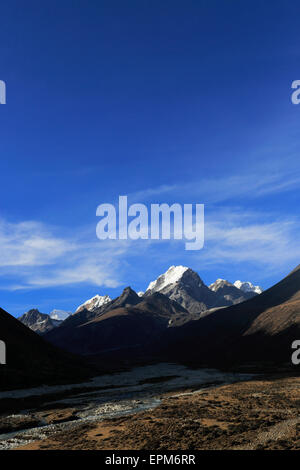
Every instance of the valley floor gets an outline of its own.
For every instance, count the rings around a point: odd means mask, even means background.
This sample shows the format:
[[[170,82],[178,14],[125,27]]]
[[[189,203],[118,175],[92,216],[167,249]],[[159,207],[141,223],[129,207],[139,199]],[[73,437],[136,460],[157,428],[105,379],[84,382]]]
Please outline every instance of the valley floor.
[[[197,390],[188,389],[184,392],[168,392],[160,396],[161,402],[156,408],[125,416],[120,416],[100,421],[80,423],[72,429],[72,433],[65,431],[59,432],[47,439],[39,440],[17,448],[21,449],[64,449],[142,450],[154,450],[249,449],[300,449],[300,377],[268,377]]]

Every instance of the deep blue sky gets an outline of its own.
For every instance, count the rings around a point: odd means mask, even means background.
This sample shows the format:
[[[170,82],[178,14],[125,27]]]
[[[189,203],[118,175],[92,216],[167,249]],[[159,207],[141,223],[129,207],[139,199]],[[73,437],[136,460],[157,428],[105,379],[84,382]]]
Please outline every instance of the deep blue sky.
[[[239,278],[261,284],[266,289],[300,262],[299,233],[299,192],[300,172],[299,153],[300,107],[291,104],[291,82],[300,78],[299,18],[300,6],[296,1],[229,0],[161,1],[126,0],[12,1],[1,4],[0,55],[0,79],[7,83],[7,105],[0,105],[0,150],[1,192],[0,219],[0,306],[17,315],[34,306],[47,313],[54,308],[72,309],[96,293],[116,295],[128,284],[139,291],[172,264],[185,264],[197,270],[205,282],[209,283],[220,277],[233,281]],[[114,202],[121,194],[130,195],[132,202],[197,202],[206,204],[206,244],[201,252],[186,252],[180,243],[103,243],[96,239],[96,207],[102,202]]]

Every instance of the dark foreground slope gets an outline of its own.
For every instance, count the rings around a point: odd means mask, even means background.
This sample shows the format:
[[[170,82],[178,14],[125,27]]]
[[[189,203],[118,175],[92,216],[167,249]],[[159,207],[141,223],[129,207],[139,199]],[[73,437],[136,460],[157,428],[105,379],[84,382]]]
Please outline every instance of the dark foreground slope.
[[[0,390],[15,388],[23,388],[43,384],[61,383],[73,381],[79,381],[88,378],[92,373],[90,366],[86,367],[85,363],[80,359],[57,349],[21,323],[2,309],[0,309],[0,339],[5,342],[7,354],[6,365],[0,364]]]
[[[241,304],[218,310],[210,315],[177,328],[168,330],[164,335],[163,347],[158,346],[159,352],[173,358],[189,360],[205,364],[233,364],[237,363],[274,361],[279,363],[290,362],[292,352],[291,345],[295,339],[300,339],[300,266],[299,266],[280,282],[261,294]]]

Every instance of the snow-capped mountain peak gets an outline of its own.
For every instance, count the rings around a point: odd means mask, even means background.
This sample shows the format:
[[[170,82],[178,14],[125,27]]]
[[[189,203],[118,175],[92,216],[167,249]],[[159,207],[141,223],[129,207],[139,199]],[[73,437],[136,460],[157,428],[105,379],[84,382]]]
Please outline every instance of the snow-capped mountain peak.
[[[111,301],[111,298],[107,295],[103,296],[97,295],[90,299],[85,302],[76,309],[75,313],[83,309],[90,310],[88,311],[93,311],[96,309],[101,307]]]
[[[238,280],[234,282],[234,286],[243,291],[244,292],[253,292],[257,294],[261,294],[263,291],[263,290],[260,286],[256,286],[252,284],[253,283],[246,281],[247,282],[243,282],[239,280]]]
[[[22,323],[37,333],[40,334],[46,333],[50,331],[61,324],[62,321],[51,318],[50,315],[42,313],[37,309],[31,309],[22,316],[18,318]]]
[[[179,281],[184,273],[189,269],[188,267],[180,266],[171,266],[165,273],[161,275],[154,281],[150,282],[146,291],[150,291],[155,290],[156,292],[161,290],[167,286],[171,284],[174,284]]]
[[[210,285],[209,284],[209,289],[210,289],[215,292],[218,291],[219,288],[226,286],[232,286],[232,284],[228,281],[224,279],[218,278],[215,282]]]
[[[50,318],[53,320],[62,321],[69,317],[72,313],[73,312],[63,311],[65,310],[54,309],[50,314]]]

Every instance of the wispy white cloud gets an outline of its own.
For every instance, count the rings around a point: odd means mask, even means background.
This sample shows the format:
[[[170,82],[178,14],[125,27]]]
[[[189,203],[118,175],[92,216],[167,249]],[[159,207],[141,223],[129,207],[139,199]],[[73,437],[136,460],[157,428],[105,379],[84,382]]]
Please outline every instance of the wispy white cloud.
[[[55,230],[40,223],[31,221],[13,224],[2,219],[0,223],[0,276],[6,280],[4,288],[13,290],[22,289],[60,286],[70,284],[87,283],[99,286],[116,287],[120,282],[118,278],[118,267],[119,259],[126,249],[126,243],[112,246],[110,241],[101,245],[97,241],[95,235],[90,233],[88,237],[84,230],[73,237],[54,234]]]
[[[116,288],[120,283],[116,278],[114,273],[110,274],[106,263],[101,263],[97,264],[93,261],[85,260],[69,267],[62,267],[55,269],[46,275],[32,275],[27,285],[19,286],[19,289],[27,287],[30,288],[53,287],[82,283],[86,283],[100,287],[102,286]]]
[[[54,236],[40,223],[32,221],[28,221],[15,224],[6,222],[3,218],[0,222],[0,267],[23,266],[41,266],[55,263],[57,259],[76,248],[74,242],[68,241]]]
[[[211,265],[223,263],[254,263],[258,268],[271,269],[282,268],[294,263],[298,265],[300,257],[300,248],[298,242],[298,235],[300,228],[300,219],[297,217],[291,217],[285,216],[277,217],[273,214],[252,211],[248,213],[243,210],[231,208],[231,210],[227,209],[208,218],[205,231],[206,247],[205,251],[200,255],[202,263],[207,265]]]
[[[294,190],[300,187],[300,174],[299,165],[287,165],[275,166],[273,162],[267,161],[255,168],[250,168],[246,171],[235,174],[217,178],[212,178],[201,176],[192,181],[158,186],[150,188],[130,194],[129,198],[131,202],[149,201],[153,198],[162,197],[170,197],[175,198],[188,196],[190,199],[197,198],[198,202],[209,203],[221,203],[234,198],[256,199],[263,196],[282,193]]]

